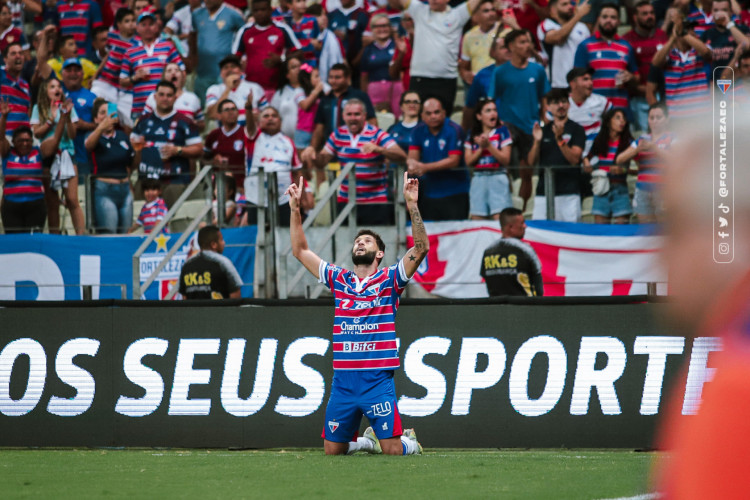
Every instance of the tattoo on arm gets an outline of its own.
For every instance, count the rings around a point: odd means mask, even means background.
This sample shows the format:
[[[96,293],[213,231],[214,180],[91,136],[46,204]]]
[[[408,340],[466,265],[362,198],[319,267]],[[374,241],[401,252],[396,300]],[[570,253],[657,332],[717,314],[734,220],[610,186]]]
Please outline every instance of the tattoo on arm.
[[[428,241],[425,227],[418,208],[415,206],[410,209],[410,216],[412,223],[412,233],[414,241],[414,247],[417,252],[421,253],[425,252],[428,247],[427,243]]]

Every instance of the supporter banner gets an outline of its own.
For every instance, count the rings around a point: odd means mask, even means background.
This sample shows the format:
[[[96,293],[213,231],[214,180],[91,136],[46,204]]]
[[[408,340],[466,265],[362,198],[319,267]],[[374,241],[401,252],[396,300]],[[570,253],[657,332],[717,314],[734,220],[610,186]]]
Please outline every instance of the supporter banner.
[[[113,307],[40,306],[0,308],[0,446],[139,446],[244,447],[319,446],[332,376],[330,331],[333,311],[330,302],[305,306],[257,301],[250,307],[159,306],[146,307],[118,301]],[[656,325],[654,318],[664,304],[574,305],[445,304],[435,300],[431,305],[403,305],[397,322],[402,368],[395,372],[398,407],[405,427],[415,427],[426,447],[651,447],[656,420],[664,411],[668,397],[677,399],[685,416],[696,412],[704,386],[713,376],[712,353],[722,348],[718,338],[690,339]],[[677,383],[676,375],[684,365],[686,377]]]
[[[666,294],[666,271],[658,261],[658,253],[661,246],[662,237],[652,234],[654,227],[643,225],[616,226],[612,225],[577,224],[551,221],[529,221],[524,240],[533,247],[541,261],[545,296],[638,295],[647,293],[647,282],[657,282],[659,294]],[[483,251],[502,236],[498,223],[463,221],[425,223],[430,242],[430,251],[413,279],[427,291],[440,297],[457,298],[488,297],[487,290],[480,273]],[[409,235],[408,246],[414,243]]]
[[[0,236],[0,300],[81,300],[83,291],[81,287],[75,285],[92,285],[92,299],[121,299],[121,284],[127,285],[127,298],[132,296],[133,271],[132,266],[132,257],[146,236],[79,236],[75,237],[44,234]],[[226,245],[224,253],[235,265],[244,283],[250,285],[253,281],[256,226],[222,230]],[[198,250],[196,233],[192,235],[170,260],[143,296],[147,299],[161,299],[167,296],[170,287],[177,283],[182,265],[186,259]],[[156,238],[140,259],[140,277],[143,284],[181,234],[162,234]],[[252,297],[252,286],[243,286],[242,291],[243,297]]]

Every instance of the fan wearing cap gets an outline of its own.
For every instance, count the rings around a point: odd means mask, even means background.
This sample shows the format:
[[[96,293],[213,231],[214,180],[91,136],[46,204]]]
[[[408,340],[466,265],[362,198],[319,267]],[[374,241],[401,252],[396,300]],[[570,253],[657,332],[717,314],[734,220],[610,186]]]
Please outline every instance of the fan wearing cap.
[[[211,85],[208,89],[206,96],[206,114],[209,119],[219,119],[218,104],[226,99],[233,100],[239,111],[239,123],[243,128],[246,122],[245,115],[245,104],[251,94],[253,107],[257,113],[268,105],[264,90],[259,84],[244,80],[240,57],[233,55],[228,55],[219,62],[220,74],[222,83]]]
[[[83,76],[82,66],[78,58],[71,58],[64,62],[62,68],[62,80],[64,96],[72,100],[78,119],[76,123],[76,135],[73,140],[75,149],[75,161],[78,168],[79,177],[91,173],[90,159],[84,143],[86,134],[96,128],[92,115],[93,105],[96,95],[82,86]]]
[[[97,66],[89,60],[83,57],[77,56],[78,50],[75,38],[71,35],[58,37],[55,46],[55,52],[56,56],[40,63],[39,68],[39,72],[44,79],[49,78],[53,71],[56,78],[62,81],[62,73],[63,65],[69,61],[75,61],[82,67],[82,85],[89,89],[97,71]]]
[[[172,41],[159,39],[160,24],[158,23],[153,9],[147,7],[138,17],[136,29],[142,44],[129,48],[123,59],[120,74],[120,84],[122,89],[132,89],[133,95],[133,104],[131,116],[135,121],[142,114],[148,96],[156,90],[157,83],[161,80],[164,70],[169,63],[174,62],[184,71],[186,67]]]
[[[613,107],[607,98],[599,94],[593,93],[593,68],[573,68],[566,76],[569,87],[569,99],[570,107],[568,111],[568,118],[583,127],[586,135],[586,141],[583,153],[584,158],[587,155],[601,127],[601,118],[604,112]],[[550,120],[554,119],[550,116]]]

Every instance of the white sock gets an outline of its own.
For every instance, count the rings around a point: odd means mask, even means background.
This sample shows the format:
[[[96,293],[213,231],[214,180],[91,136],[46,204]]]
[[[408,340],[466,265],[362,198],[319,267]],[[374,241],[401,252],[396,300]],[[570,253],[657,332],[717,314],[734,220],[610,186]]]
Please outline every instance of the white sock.
[[[346,454],[351,454],[360,451],[374,451],[374,443],[369,439],[363,437],[359,437],[356,441],[349,442],[349,448]]]
[[[404,455],[417,454],[418,450],[418,446],[416,442],[402,434],[401,439],[402,445],[404,449]]]

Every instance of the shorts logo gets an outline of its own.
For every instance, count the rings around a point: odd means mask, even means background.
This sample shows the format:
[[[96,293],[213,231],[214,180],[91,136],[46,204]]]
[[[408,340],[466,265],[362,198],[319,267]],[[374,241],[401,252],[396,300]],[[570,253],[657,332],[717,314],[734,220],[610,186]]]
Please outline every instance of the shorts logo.
[[[328,424],[331,433],[335,433],[335,432],[338,428],[340,424],[337,422],[333,421],[329,421]]]
[[[376,404],[371,406],[372,410],[373,416],[378,417],[384,417],[390,415],[392,412],[392,407],[390,401],[384,401],[386,402]]]
[[[388,425],[386,421],[384,424],[383,422],[382,429],[385,430],[383,431],[388,430]]]

